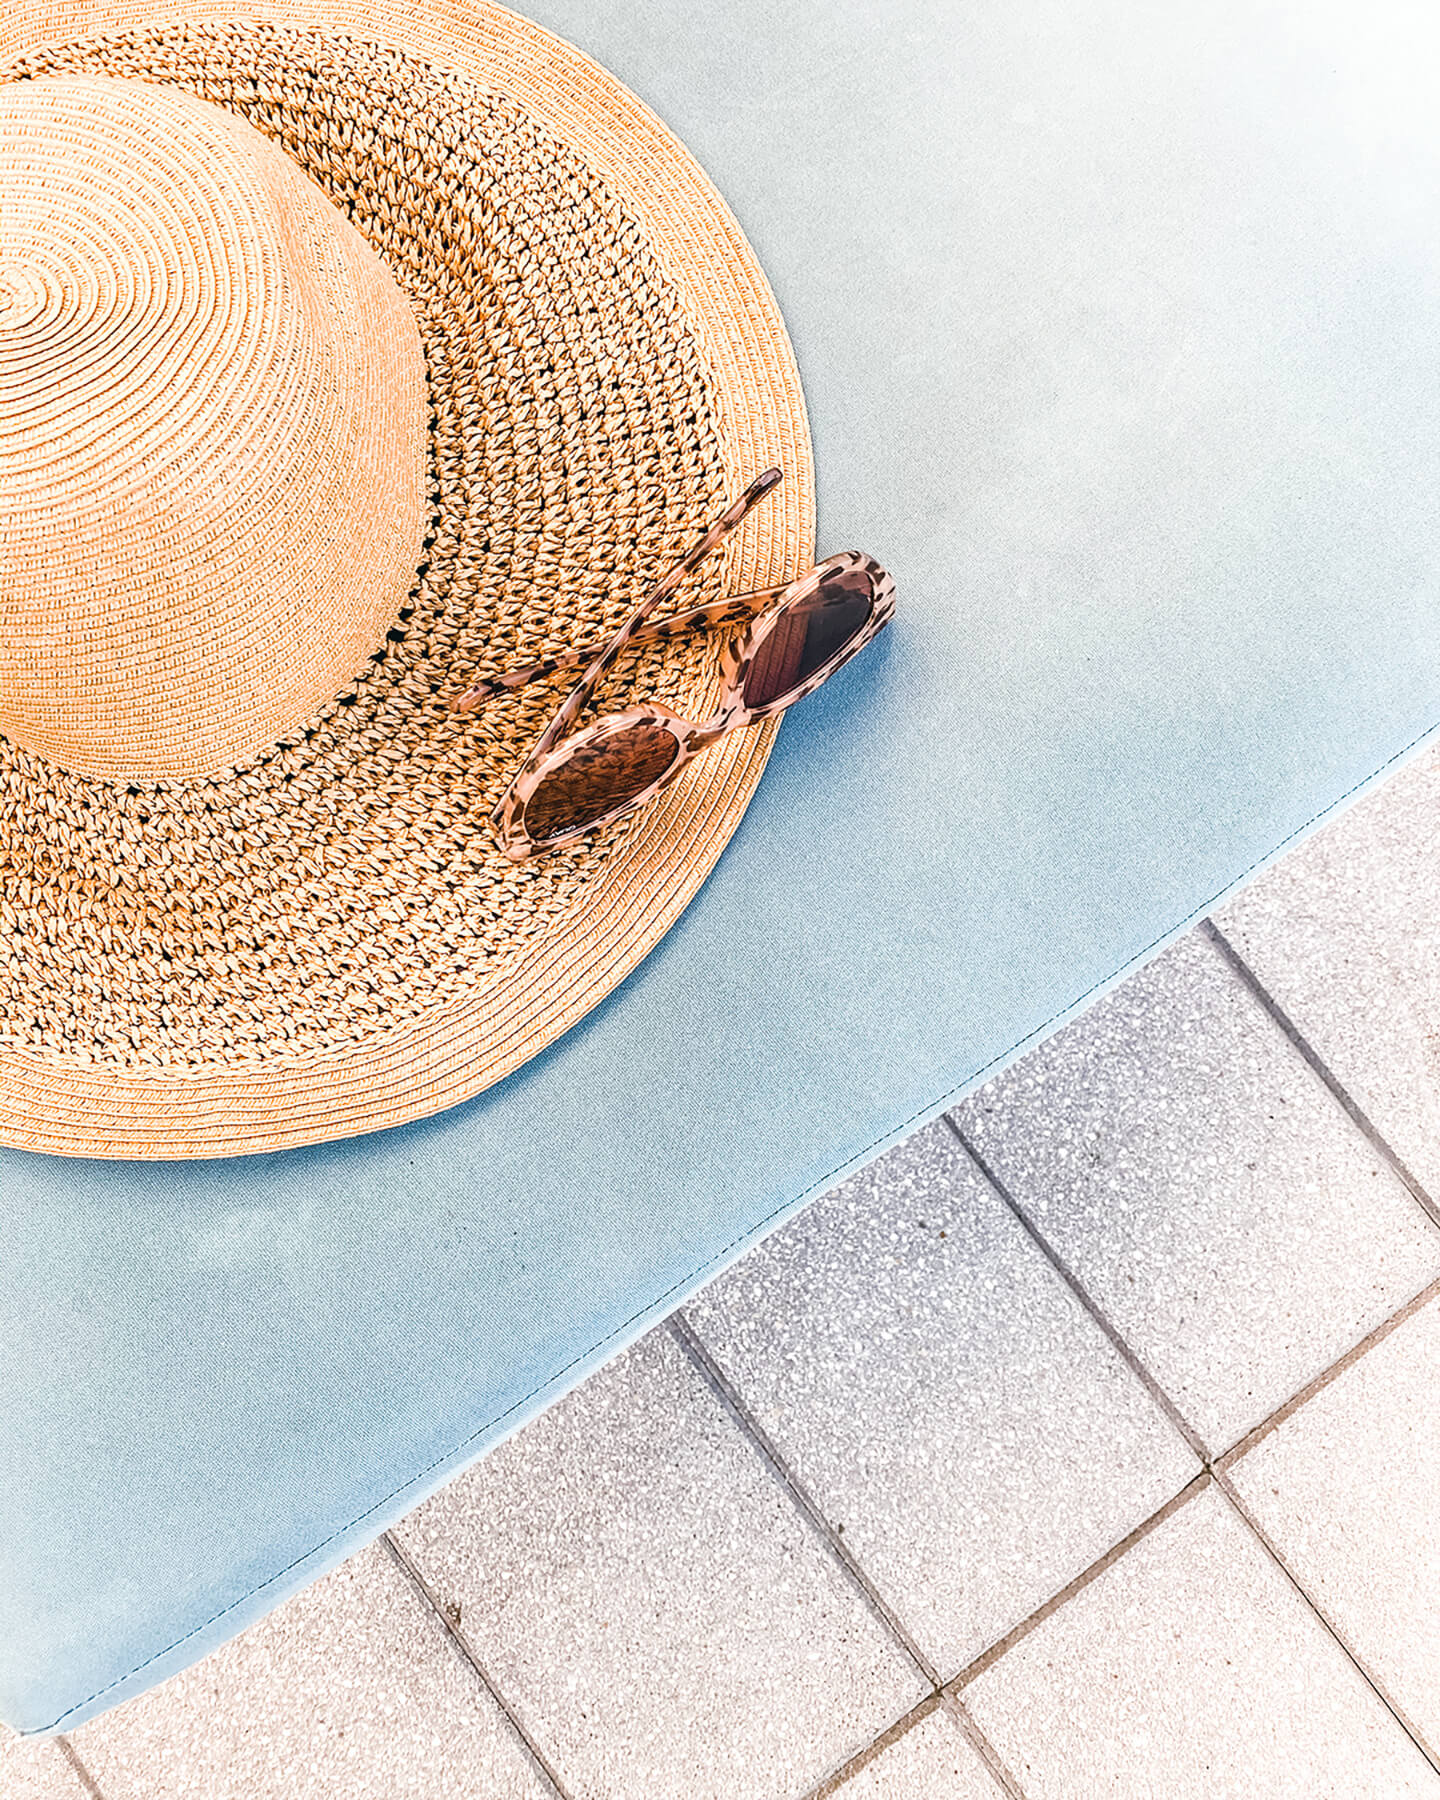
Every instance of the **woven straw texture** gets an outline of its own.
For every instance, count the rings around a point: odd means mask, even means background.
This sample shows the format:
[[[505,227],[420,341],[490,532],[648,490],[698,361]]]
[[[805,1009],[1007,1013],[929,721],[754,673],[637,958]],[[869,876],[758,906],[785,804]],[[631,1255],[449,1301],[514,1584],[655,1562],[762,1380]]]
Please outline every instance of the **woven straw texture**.
[[[425,525],[425,374],[420,340],[403,294],[373,250],[281,150],[233,113],[156,85],[83,77],[0,88],[0,618],[0,733],[73,771],[106,775],[205,775],[266,747],[351,681],[394,621],[413,584]]]
[[[689,157],[639,103],[580,54],[499,8],[456,15],[365,6],[267,8],[240,28],[201,0],[184,25],[152,24],[132,6],[20,4],[0,27],[6,78],[101,76],[163,83],[228,108],[283,148],[379,254],[411,304],[424,351],[429,403],[426,535],[414,584],[364,671],[282,740],[215,777],[124,781],[75,774],[13,742],[0,744],[0,913],[9,951],[0,998],[0,1139],[75,1155],[214,1155],[310,1142],[424,1116],[480,1090],[560,1035],[634,966],[691,897],[735,826],[763,766],[769,731],[736,733],[642,816],[576,850],[516,868],[498,857],[483,820],[563,689],[554,683],[459,718],[446,701],[472,680],[610,629],[747,475],[774,461],[788,480],[686,602],[791,576],[811,555],[811,470],[802,399],[782,322],[740,230]],[[682,640],[623,667],[605,703],[643,693],[682,708],[703,704],[718,646]]]

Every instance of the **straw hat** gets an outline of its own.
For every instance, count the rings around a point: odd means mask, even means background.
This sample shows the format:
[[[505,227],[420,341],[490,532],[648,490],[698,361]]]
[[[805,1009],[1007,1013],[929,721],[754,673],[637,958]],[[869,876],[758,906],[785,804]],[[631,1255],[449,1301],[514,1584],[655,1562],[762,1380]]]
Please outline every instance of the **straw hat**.
[[[788,478],[683,603],[787,580],[812,560],[812,475],[803,401],[785,329],[753,252],[698,166],[639,101],[573,48],[494,5],[366,0],[247,5],[241,24],[220,0],[186,0],[184,24],[127,0],[8,0],[0,29],[0,1143],[81,1156],[208,1156],[280,1148],[397,1124],[470,1097],[558,1037],[638,963],[696,892],[759,781],[773,728],[733,733],[649,809],[572,850],[515,866],[496,847],[485,818],[565,689],[552,681],[458,716],[448,700],[483,676],[605,634],[754,472],[777,463]],[[678,639],[624,665],[604,702],[653,697],[692,712],[716,678],[717,642]]]

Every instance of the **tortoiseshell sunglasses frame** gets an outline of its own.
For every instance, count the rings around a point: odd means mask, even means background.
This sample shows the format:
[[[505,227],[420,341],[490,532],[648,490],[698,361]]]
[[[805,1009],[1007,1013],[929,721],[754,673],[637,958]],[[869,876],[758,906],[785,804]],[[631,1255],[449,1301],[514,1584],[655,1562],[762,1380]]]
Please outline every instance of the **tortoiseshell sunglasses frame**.
[[[672,567],[609,642],[598,650],[576,650],[475,686],[451,704],[458,710],[469,710],[493,694],[512,689],[593,655],[595,659],[560,707],[490,816],[502,849],[513,862],[568,846],[650,802],[694,759],[726,734],[788,709],[817,688],[876,637],[893,616],[896,595],[892,577],[873,559],[859,551],[839,552],[784,585],[739,596],[645,627],[645,622],[782,478],[778,468],[762,473],[677,564]],[[746,620],[749,626],[721,655],[719,703],[706,721],[688,720],[659,702],[633,706],[566,736],[609,668],[626,649],[709,625]],[[676,757],[658,777],[614,807],[579,826],[537,840],[524,825],[525,808],[539,787],[582,750],[593,750],[619,734],[649,723],[676,738]],[[804,680],[766,705],[749,707],[742,696],[747,675],[768,637],[785,614],[809,600],[836,577],[859,573],[870,583],[871,610],[863,625]],[[844,583],[834,604],[853,600],[852,584]]]

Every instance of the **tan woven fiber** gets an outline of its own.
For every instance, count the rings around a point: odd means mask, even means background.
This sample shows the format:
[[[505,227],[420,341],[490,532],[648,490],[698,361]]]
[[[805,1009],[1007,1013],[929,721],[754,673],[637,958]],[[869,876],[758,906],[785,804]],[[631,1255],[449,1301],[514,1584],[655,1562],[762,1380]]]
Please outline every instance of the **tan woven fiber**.
[[[414,310],[427,366],[431,508],[418,578],[375,660],[303,724],[237,767],[210,777],[119,782],[80,777],[16,746],[0,744],[0,924],[6,932],[9,988],[0,987],[0,1140],[77,1155],[215,1155],[311,1142],[417,1118],[481,1090],[572,1025],[652,947],[713,865],[760,776],[770,731],[736,733],[636,820],[574,851],[517,867],[499,858],[483,818],[558,697],[554,683],[458,719],[445,701],[472,679],[606,630],[750,474],[778,462],[788,477],[687,602],[788,577],[811,557],[811,464],[801,393],[779,313],[741,232],[695,164],[638,101],[579,53],[499,8],[260,7],[239,27],[209,0],[187,4],[184,26],[123,6],[22,4],[0,20],[0,50],[12,79],[95,76],[162,82],[232,109],[283,149],[378,251]],[[687,707],[712,683],[716,645],[682,641],[621,669],[607,702],[641,692]]]
[[[282,151],[232,113],[165,88],[93,77],[10,84],[0,95],[0,732],[69,769],[94,775],[206,775],[263,748],[303,721],[365,667],[413,587],[425,524],[425,366],[416,325],[396,282],[361,236]]]

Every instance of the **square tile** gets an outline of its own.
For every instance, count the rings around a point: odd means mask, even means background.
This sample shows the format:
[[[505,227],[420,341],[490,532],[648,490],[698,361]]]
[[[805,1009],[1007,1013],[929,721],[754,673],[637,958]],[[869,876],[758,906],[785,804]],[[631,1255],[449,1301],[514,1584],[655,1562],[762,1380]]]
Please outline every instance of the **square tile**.
[[[668,1331],[653,1333],[408,1517],[397,1533],[437,1591],[461,1608],[461,1626],[489,1672],[577,1800],[783,1800],[841,1764],[922,1698],[926,1685]]]
[[[965,1689],[962,1698],[1029,1800],[1343,1800],[1436,1800],[1439,1776],[1213,1485],[1170,1517],[1044,1621]]]
[[[1212,945],[1196,934],[1182,940],[956,1111],[962,1127],[1213,1451],[1223,1450],[1440,1273],[1440,1234]]]
[[[1181,1489],[1200,1466],[1141,1385],[966,1154],[942,1120],[922,1130],[774,1234],[689,1306],[687,1316],[778,1448],[943,1677],[951,1676]]]
[[[5,1800],[88,1800],[84,1787],[57,1744],[49,1740],[23,1738],[0,1725],[0,1796]]]
[[[461,1794],[483,1794],[486,1800],[542,1800],[551,1793],[480,1680],[387,1551],[377,1545],[364,1550],[199,1664],[76,1730],[72,1740],[106,1800],[365,1800],[450,1800]]]
[[[1433,900],[1440,887],[1440,750],[1429,750],[1310,838],[1218,912],[1216,922],[1418,1180],[1440,1202],[1440,914]]]
[[[1440,1382],[1440,1302],[1431,1301],[1367,1352],[1230,1466],[1234,1485],[1295,1574],[1379,1682],[1435,1751],[1440,1752]]]
[[[833,1800],[999,1800],[1003,1792],[944,1707],[936,1709],[836,1790]]]

